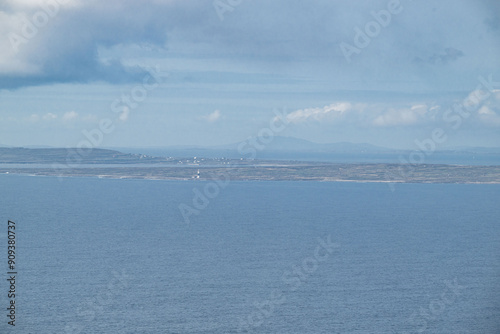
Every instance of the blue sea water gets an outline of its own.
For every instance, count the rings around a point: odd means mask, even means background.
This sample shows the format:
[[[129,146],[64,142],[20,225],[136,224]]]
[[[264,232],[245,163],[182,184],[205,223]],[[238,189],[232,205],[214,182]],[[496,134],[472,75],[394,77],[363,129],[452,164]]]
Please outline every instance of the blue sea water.
[[[187,182],[40,177],[0,175],[0,276],[0,333],[237,333],[247,331],[253,333],[500,333],[500,185],[399,184],[393,193],[384,183],[263,182],[231,182],[224,187],[208,182]],[[15,221],[17,242],[16,327],[7,325],[7,219]],[[190,224],[186,224],[179,208],[180,203],[199,211],[189,217]],[[210,193],[209,201],[192,203],[195,193]],[[322,247],[330,239],[335,246]]]

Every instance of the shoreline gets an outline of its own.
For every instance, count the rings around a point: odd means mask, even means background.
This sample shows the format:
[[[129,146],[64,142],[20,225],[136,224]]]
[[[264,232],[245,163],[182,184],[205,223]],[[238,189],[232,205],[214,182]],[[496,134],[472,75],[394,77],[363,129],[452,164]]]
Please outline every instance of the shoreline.
[[[481,184],[500,185],[500,181],[474,181],[470,180],[461,182],[443,181],[436,180],[430,181],[420,181],[410,180],[406,181],[402,180],[371,180],[337,179],[244,179],[240,178],[238,179],[229,179],[225,181],[238,182],[313,182],[336,183],[375,183],[398,184],[470,184]],[[94,175],[59,175],[16,173],[0,173],[0,175],[10,175],[21,176],[59,178],[69,179],[74,178],[88,178],[111,180],[163,181],[201,182],[224,181],[224,179],[213,178],[209,179],[179,178],[145,178],[130,176]]]

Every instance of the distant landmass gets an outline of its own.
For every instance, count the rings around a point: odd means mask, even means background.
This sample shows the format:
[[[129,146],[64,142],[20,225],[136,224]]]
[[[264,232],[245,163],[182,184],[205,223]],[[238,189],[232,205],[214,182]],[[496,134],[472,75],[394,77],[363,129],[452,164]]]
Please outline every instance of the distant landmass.
[[[236,152],[241,155],[240,149],[252,145],[256,142],[255,146],[259,152],[263,153],[270,152],[304,152],[327,153],[391,153],[399,152],[398,153],[411,151],[419,148],[407,149],[396,149],[373,145],[366,143],[339,142],[335,143],[317,143],[303,139],[292,137],[276,136],[264,143],[264,140],[253,137],[241,142],[224,145],[207,146],[185,145],[181,145],[132,148],[133,150],[137,150],[175,152]],[[446,149],[440,149],[436,152],[452,153],[465,152],[471,153],[494,154],[500,154],[500,147],[454,147]],[[130,150],[131,148],[119,147],[118,150]]]
[[[231,159],[250,158],[249,150],[255,150],[255,159],[276,160],[314,161],[346,163],[401,163],[402,157],[409,161],[410,154],[419,150],[417,146],[412,150],[399,150],[363,143],[352,143],[346,142],[322,144],[296,138],[277,136],[264,145],[257,138],[249,139],[243,142],[224,145],[204,147],[198,146],[177,146],[132,148],[122,147],[114,149],[124,152],[146,154],[156,156],[191,157],[219,158],[223,157]],[[425,155],[425,163],[470,165],[491,165],[500,164],[500,148],[472,147],[458,147],[445,150],[438,150],[429,155]]]
[[[137,156],[146,155],[158,157],[192,157],[197,156],[209,158],[217,157],[236,158],[246,158],[244,149],[251,146],[256,148],[258,158],[270,158],[289,155],[297,156],[308,155],[351,154],[406,154],[419,149],[417,147],[410,149],[395,149],[364,143],[341,142],[333,143],[317,143],[303,139],[293,137],[275,136],[268,142],[263,143],[264,139],[254,137],[241,142],[223,145],[207,146],[185,145],[179,145],[147,147],[109,147],[105,149],[93,149],[92,155],[98,154],[103,156],[107,154],[116,155],[126,155],[125,151],[134,156],[122,157],[126,160],[138,158]],[[500,147],[472,147],[460,146],[435,150],[439,154],[481,154],[485,155],[500,154]],[[49,149],[68,150],[39,145],[32,145],[21,148],[25,150],[32,149]],[[2,148],[13,148],[8,146],[0,144],[0,156]]]
[[[76,149],[48,148],[33,149],[25,148],[0,148],[0,174],[25,174],[39,176],[90,177],[130,179],[197,180],[229,179],[234,180],[267,181],[327,181],[411,183],[500,183],[500,165],[484,166],[468,166],[437,164],[352,163],[343,163],[246,159],[187,157],[189,158],[158,157],[142,154],[123,153],[115,150],[99,149],[80,151]]]
[[[0,163],[8,163],[25,164],[34,163],[43,164],[47,163],[72,164],[118,164],[141,163],[154,163],[167,162],[173,160],[163,157],[156,157],[140,154],[123,153],[115,150],[103,149],[96,148],[92,149],[85,149],[81,150],[74,148],[14,148],[0,147]]]

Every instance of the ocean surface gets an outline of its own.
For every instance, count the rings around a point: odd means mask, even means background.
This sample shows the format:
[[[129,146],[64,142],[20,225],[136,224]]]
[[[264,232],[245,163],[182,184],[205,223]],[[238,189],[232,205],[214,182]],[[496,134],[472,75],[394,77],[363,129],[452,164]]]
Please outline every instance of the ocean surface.
[[[0,175],[0,276],[0,333],[44,334],[49,333],[298,333],[461,333],[494,334],[500,332],[500,185],[397,184],[394,192],[384,183],[258,182],[192,182],[40,177]],[[16,222],[16,328],[7,324],[7,219]]]

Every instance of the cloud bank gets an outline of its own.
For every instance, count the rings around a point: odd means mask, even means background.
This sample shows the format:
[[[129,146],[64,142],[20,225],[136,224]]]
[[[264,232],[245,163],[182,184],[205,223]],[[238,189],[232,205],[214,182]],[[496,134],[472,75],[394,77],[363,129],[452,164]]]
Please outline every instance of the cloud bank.
[[[125,66],[119,54],[112,58],[104,58],[100,56],[100,50],[120,45],[156,46],[163,49],[166,45],[168,32],[179,25],[194,12],[189,8],[194,8],[200,1],[190,1],[190,5],[178,6],[179,1],[128,1],[112,0],[104,2],[93,0],[88,1],[76,0],[8,0],[0,9],[0,47],[3,51],[0,57],[0,87],[6,88],[62,82],[84,82],[101,81],[116,83],[141,80],[145,72],[138,66]]]
[[[445,112],[461,101],[458,100],[453,103],[443,105],[434,103],[427,104],[423,103],[404,104],[386,103],[367,103],[345,102],[336,102],[326,106],[302,109],[294,111],[286,115],[287,120],[292,123],[297,125],[304,124],[319,124],[327,126],[340,126],[354,124],[362,128],[384,128],[409,127],[433,124],[436,125],[442,123],[446,120]],[[483,126],[496,127],[500,126],[500,90],[496,90],[489,98],[483,101],[478,101],[477,105],[473,105],[473,111],[467,117],[469,123]],[[476,93],[472,92],[469,96],[484,96],[485,92]]]
[[[82,83],[99,81],[121,83],[141,80],[144,74],[136,59],[167,59],[172,56],[187,58],[219,58],[245,66],[253,62],[259,62],[261,71],[283,71],[341,82],[376,82],[379,89],[384,82],[387,88],[399,87],[401,81],[445,88],[460,88],[460,83],[475,78],[479,71],[490,73],[498,69],[499,29],[498,4],[494,1],[473,2],[464,0],[445,0],[438,2],[429,0],[413,1],[401,0],[402,12],[347,65],[339,46],[343,42],[352,43],[356,27],[363,27],[373,19],[372,14],[387,7],[388,0],[360,1],[353,2],[314,0],[310,1],[286,0],[267,1],[261,0],[243,2],[225,15],[224,21],[220,20],[212,1],[185,0],[5,0],[0,7],[0,89],[56,83],[77,82]],[[208,63],[204,71],[211,71]]]

